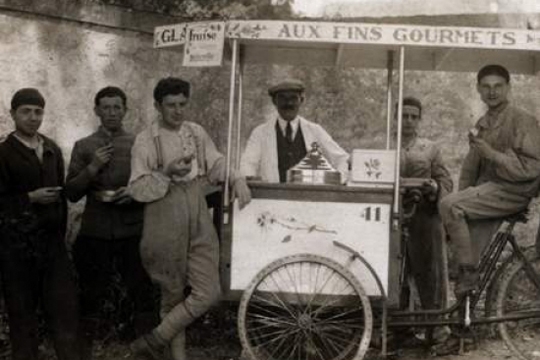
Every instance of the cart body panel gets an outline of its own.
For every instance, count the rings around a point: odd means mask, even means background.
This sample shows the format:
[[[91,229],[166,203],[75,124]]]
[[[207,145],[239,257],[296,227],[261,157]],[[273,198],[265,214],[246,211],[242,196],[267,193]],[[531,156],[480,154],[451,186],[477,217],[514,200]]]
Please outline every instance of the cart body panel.
[[[244,290],[258,272],[274,260],[290,255],[301,253],[310,253],[327,257],[343,264],[351,263],[351,254],[335,246],[333,242],[338,241],[359,252],[374,268],[383,285],[384,292],[388,294],[390,247],[389,242],[391,227],[392,193],[387,191],[385,196],[384,192],[351,188],[328,186],[263,184],[253,188],[253,201],[242,210],[236,208],[233,220],[231,259],[230,290]],[[381,296],[376,281],[367,269],[359,262],[352,262],[349,268],[362,283],[368,295]]]

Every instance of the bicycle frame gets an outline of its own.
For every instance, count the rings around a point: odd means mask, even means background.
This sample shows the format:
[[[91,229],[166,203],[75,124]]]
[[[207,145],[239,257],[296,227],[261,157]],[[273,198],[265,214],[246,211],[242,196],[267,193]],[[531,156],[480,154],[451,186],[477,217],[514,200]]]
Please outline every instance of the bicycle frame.
[[[504,249],[507,245],[511,246],[513,252],[511,256],[515,257],[524,263],[527,274],[540,291],[540,276],[532,266],[530,262],[519,247],[512,232],[517,221],[524,221],[518,216],[511,219],[504,230],[499,230],[482,256],[479,267],[479,271],[481,275],[478,290],[471,295],[469,299],[470,303],[470,309],[474,310],[490,283],[496,280],[494,276],[498,262]],[[439,310],[405,311],[396,311],[388,313],[390,318],[387,323],[389,327],[431,327],[449,325],[466,325],[464,317],[443,318],[458,312],[464,309],[465,301],[465,297],[448,308]],[[540,317],[540,310],[521,312],[520,314],[502,317],[490,316],[482,318],[473,318],[469,321],[471,326],[483,324],[499,323],[507,321],[511,321],[527,319],[535,317]],[[402,318],[404,317],[414,317],[409,321],[392,321],[392,318]],[[439,319],[423,320],[430,317],[439,317]]]

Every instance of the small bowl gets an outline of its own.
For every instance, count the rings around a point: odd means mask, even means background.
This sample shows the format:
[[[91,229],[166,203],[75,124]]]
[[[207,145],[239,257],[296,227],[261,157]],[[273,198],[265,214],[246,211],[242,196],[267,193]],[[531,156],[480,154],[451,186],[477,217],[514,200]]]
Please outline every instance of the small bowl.
[[[101,201],[104,202],[111,202],[114,200],[117,193],[117,191],[115,190],[102,190],[104,191],[100,191],[96,192],[96,198]]]

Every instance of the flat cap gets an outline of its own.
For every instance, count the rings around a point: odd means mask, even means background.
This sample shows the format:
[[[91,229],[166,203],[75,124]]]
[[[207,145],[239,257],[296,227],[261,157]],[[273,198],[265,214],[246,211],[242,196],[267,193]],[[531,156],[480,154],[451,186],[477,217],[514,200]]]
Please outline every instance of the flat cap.
[[[277,93],[283,91],[294,91],[303,92],[305,89],[303,82],[297,79],[289,79],[282,81],[272,86],[268,89],[269,96],[273,96]]]
[[[38,106],[44,109],[45,105],[45,101],[42,95],[37,89],[33,88],[22,88],[15,93],[12,98],[11,103],[11,110],[17,110],[17,108],[23,105],[31,105]]]

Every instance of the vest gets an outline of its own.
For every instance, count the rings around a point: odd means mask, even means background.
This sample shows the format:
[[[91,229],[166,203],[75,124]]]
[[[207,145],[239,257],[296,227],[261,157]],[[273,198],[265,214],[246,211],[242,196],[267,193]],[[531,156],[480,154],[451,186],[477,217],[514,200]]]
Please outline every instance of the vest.
[[[279,126],[277,121],[275,126],[277,143],[278,157],[278,166],[280,183],[286,183],[286,171],[298,163],[307,155],[304,138],[300,126],[299,126],[295,137],[292,143],[289,143],[283,134]]]

